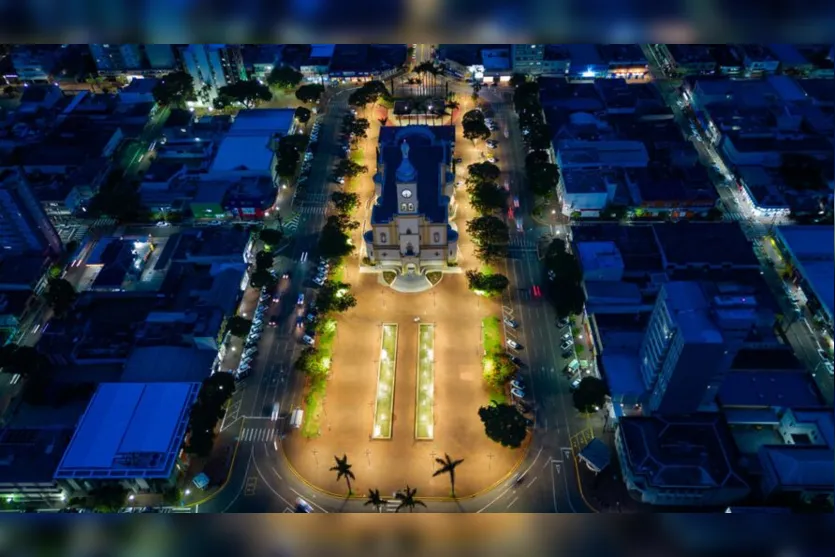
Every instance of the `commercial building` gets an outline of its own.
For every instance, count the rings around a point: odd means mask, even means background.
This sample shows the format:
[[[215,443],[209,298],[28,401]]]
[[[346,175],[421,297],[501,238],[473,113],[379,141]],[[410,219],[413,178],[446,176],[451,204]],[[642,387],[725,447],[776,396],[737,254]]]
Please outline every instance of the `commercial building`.
[[[97,70],[100,75],[120,75],[125,73],[136,72],[140,71],[143,67],[143,62],[140,44],[89,44],[91,56],[93,57]]]
[[[833,259],[835,236],[832,226],[797,226],[777,226],[773,235],[775,245],[792,270],[791,279],[805,296],[805,304],[812,314],[820,317],[831,331],[833,324],[833,305],[835,296],[832,286],[835,281],[835,265]]]
[[[48,507],[52,505],[59,506],[67,499],[66,493],[53,478],[62,457],[73,435],[73,428],[50,424],[42,426],[23,426],[13,425],[0,430],[0,498],[15,503],[30,503],[37,506]]]
[[[0,174],[0,244],[6,256],[30,253],[37,253],[43,256],[57,256],[63,249],[60,238],[40,202],[32,191],[22,173],[14,170],[2,170]]]
[[[546,45],[542,44],[515,44],[511,46],[512,60],[512,68],[514,72],[526,74],[538,75],[542,73],[543,67],[543,62]]]
[[[616,449],[624,481],[631,495],[642,502],[655,505],[702,507],[709,506],[726,506],[743,499],[750,494],[751,488],[738,465],[738,454],[725,422],[720,414],[695,414],[687,416],[667,417],[627,417],[622,419],[615,436]]]
[[[85,412],[55,473],[55,478],[71,495],[87,493],[103,483],[116,482],[132,492],[159,492],[173,485],[176,480],[178,459],[186,432],[190,408],[197,398],[200,382],[190,383],[102,383],[97,389]]]
[[[378,150],[378,166],[374,179],[376,186],[376,201],[372,208],[369,229],[363,233],[365,256],[380,269],[391,270],[403,274],[419,274],[431,269],[444,270],[448,264],[457,260],[458,233],[449,223],[450,204],[453,198],[454,176],[451,169],[454,138],[454,126],[405,126],[401,127],[383,127],[380,132],[380,144]]]
[[[336,44],[312,44],[311,51],[308,59],[300,66],[299,71],[303,74],[305,81],[323,84],[329,75],[331,64],[334,54]]]
[[[717,69],[718,64],[710,49],[710,45],[700,44],[656,44],[657,50],[661,55],[664,65],[667,69],[680,75],[713,75]]]
[[[60,56],[60,45],[14,45],[11,54],[11,58],[14,74],[6,77],[15,78],[24,83],[33,83],[44,84],[53,82]]]
[[[195,91],[199,100],[205,104],[210,104],[216,96],[220,88],[238,81],[247,79],[246,71],[243,62],[240,47],[232,45],[218,44],[191,44],[181,50],[182,63],[185,70],[193,79]]]

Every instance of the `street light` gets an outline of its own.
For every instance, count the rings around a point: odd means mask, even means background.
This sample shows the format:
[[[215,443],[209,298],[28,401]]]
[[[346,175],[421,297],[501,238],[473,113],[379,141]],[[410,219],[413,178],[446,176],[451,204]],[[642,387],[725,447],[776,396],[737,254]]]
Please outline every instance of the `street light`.
[[[191,490],[187,488],[184,493],[185,493],[186,496],[189,496],[191,494]]]

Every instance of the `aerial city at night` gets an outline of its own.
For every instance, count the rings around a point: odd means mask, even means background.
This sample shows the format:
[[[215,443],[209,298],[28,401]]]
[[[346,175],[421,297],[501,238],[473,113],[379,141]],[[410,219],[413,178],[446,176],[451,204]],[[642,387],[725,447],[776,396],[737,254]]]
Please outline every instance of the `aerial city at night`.
[[[832,513],[834,492],[833,333],[835,138],[835,48],[828,44],[158,44],[0,44],[0,507],[4,512],[129,513]]]

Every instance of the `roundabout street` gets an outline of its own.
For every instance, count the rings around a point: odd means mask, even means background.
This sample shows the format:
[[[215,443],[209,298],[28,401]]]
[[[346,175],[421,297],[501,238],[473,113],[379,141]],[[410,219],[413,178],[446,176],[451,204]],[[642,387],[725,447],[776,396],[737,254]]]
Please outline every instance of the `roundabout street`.
[[[315,512],[379,512],[363,498],[368,489],[379,489],[383,499],[393,499],[393,493],[408,481],[428,507],[417,512],[590,512],[578,484],[577,468],[571,438],[590,426],[573,407],[564,368],[554,310],[544,298],[530,296],[532,286],[542,284],[543,272],[535,248],[543,229],[527,229],[516,239],[509,258],[497,268],[512,282],[503,301],[490,301],[472,296],[462,275],[446,275],[434,289],[418,294],[399,294],[379,282],[377,275],[357,273],[357,253],[346,261],[346,282],[350,282],[359,305],[338,318],[332,375],[328,385],[326,409],[317,439],[306,439],[288,424],[291,410],[303,406],[304,380],[292,368],[300,347],[294,302],[300,292],[309,300],[314,291],[305,287],[325,214],[310,213],[299,224],[294,243],[277,265],[291,275],[278,308],[269,311],[280,316],[279,327],[265,329],[253,374],[240,385],[222,427],[219,442],[233,447],[233,459],[227,482],[208,499],[186,501],[200,512],[293,512],[299,497],[308,502]],[[480,323],[484,316],[502,314],[520,322],[512,336],[525,348],[517,353],[526,365],[521,373],[533,396],[536,420],[527,448],[509,450],[487,439],[476,409],[487,402],[481,376]],[[482,89],[482,97],[493,105],[500,130],[497,163],[522,202],[516,214],[532,224],[528,212],[532,204],[524,189],[524,149],[506,86]],[[396,323],[398,331],[392,441],[371,440],[382,323]],[[308,196],[327,201],[341,118],[347,110],[347,90],[334,94],[327,106],[308,186]],[[434,324],[433,360],[435,413],[431,440],[415,441],[419,324]],[[431,476],[444,453],[464,461],[456,471],[456,500],[450,499],[448,475]],[[467,164],[481,160],[480,150],[460,137],[455,154],[464,158],[455,180],[464,179]],[[346,484],[330,469],[344,452],[352,465],[354,497],[348,499]],[[356,186],[365,206],[374,169],[372,137],[365,148],[369,169]],[[464,230],[469,208],[463,188],[458,188],[457,229]],[[457,92],[462,106],[458,119],[467,109],[471,88],[465,83],[450,81],[450,90]],[[462,267],[473,268],[470,242],[462,234]],[[281,406],[277,422],[271,419],[274,402]],[[393,512],[396,505],[388,504],[380,511]],[[377,136],[375,121],[369,136]]]

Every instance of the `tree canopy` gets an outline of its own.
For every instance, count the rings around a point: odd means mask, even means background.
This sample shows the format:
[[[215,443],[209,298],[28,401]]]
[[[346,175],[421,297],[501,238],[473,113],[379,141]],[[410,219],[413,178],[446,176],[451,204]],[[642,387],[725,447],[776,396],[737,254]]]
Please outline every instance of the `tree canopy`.
[[[546,282],[548,286],[548,294],[558,315],[562,317],[581,314],[585,303],[585,293],[582,287],[582,272],[575,255],[568,252],[565,241],[555,238],[549,245],[544,260],[544,266],[546,270],[553,272],[555,278]]]
[[[390,95],[384,83],[376,80],[364,83],[360,88],[351,93],[348,99],[349,105],[357,107],[364,107],[369,104],[376,103],[382,97],[389,97]]]
[[[316,299],[316,308],[319,313],[324,314],[332,312],[343,312],[356,306],[357,301],[351,292],[349,284],[327,280],[319,290]]]
[[[299,85],[303,78],[303,74],[290,66],[280,65],[273,68],[266,80],[268,84],[277,87],[284,89],[288,89],[293,88]]]
[[[49,361],[39,352],[33,347],[27,346],[23,346],[13,343],[9,343],[0,347],[0,367],[4,373],[19,374],[28,377],[43,375],[49,368]]]
[[[511,359],[510,355],[504,352],[496,352],[496,353],[485,356],[484,374],[484,379],[488,386],[497,390],[503,388],[512,378],[518,369]]]
[[[527,78],[525,74],[521,73],[513,73],[510,78],[509,83],[513,88],[517,87],[522,84],[527,82]]]
[[[487,161],[470,164],[468,167],[468,175],[467,180],[471,182],[496,182],[499,178],[501,174],[499,167],[492,163]]]
[[[49,278],[47,286],[43,294],[44,299],[56,316],[64,316],[74,304],[77,297],[77,293],[75,289],[67,280],[59,278]]]
[[[559,179],[559,174],[558,167],[554,164],[545,162],[528,165],[526,169],[529,187],[534,194],[545,198],[549,198],[555,194]]]
[[[300,87],[296,90],[295,95],[298,100],[304,103],[311,104],[318,102],[325,90],[324,86],[319,84],[308,84]]]
[[[507,205],[508,192],[494,183],[490,182],[479,182],[468,185],[467,190],[470,196],[470,202],[474,209],[483,216],[498,211],[505,209]]]
[[[270,273],[268,269],[256,269],[250,276],[250,286],[254,288],[271,288],[277,283],[277,279]]]
[[[248,335],[252,325],[252,321],[242,316],[237,315],[229,318],[226,324],[226,330],[232,335],[239,338],[244,338]]]
[[[260,240],[270,249],[274,249],[279,246],[283,238],[283,233],[280,229],[262,228],[258,234]]]
[[[485,121],[483,112],[479,110],[471,110],[464,114],[462,121],[463,134],[465,138],[470,140],[475,144],[476,140],[481,139],[486,139],[491,136],[491,132]]]
[[[240,104],[247,108],[252,108],[256,106],[260,103],[272,100],[273,96],[268,87],[260,83],[256,80],[241,80],[222,87],[218,90],[218,95],[214,102],[214,107],[218,109],[224,109],[236,103]]]
[[[186,102],[196,100],[193,77],[191,75],[182,71],[166,74],[154,88],[152,92],[155,100],[159,105],[164,106],[177,107],[181,108],[186,106]]]
[[[467,223],[467,231],[473,239],[476,246],[475,251],[478,258],[485,262],[491,262],[503,257],[507,254],[507,246],[509,242],[508,228],[502,220],[496,217],[487,215],[475,218]]]
[[[311,117],[312,113],[308,108],[300,106],[295,109],[294,116],[300,123],[305,123],[309,121]]]
[[[294,176],[302,153],[306,147],[308,140],[307,136],[298,134],[291,134],[280,138],[276,152],[277,156],[276,173],[283,178],[289,178]]]
[[[353,119],[348,127],[350,133],[354,135],[353,140],[361,139],[367,137],[367,130],[369,129],[370,125],[369,121],[364,118],[359,118],[357,119]]]
[[[347,215],[353,212],[359,206],[359,197],[357,193],[338,191],[334,191],[331,195],[331,201],[338,212]]]
[[[335,176],[353,178],[362,173],[367,173],[368,169],[366,165],[361,165],[349,159],[342,159],[337,164],[334,171]]]
[[[350,254],[353,250],[353,246],[350,242],[350,237],[345,231],[339,219],[334,219],[330,217],[324,226],[320,235],[318,247],[322,256],[329,259],[334,258],[340,258]]]
[[[574,405],[580,412],[589,413],[603,407],[608,393],[606,383],[600,379],[595,377],[587,376],[582,379],[576,390],[572,393],[572,397]]]
[[[478,409],[478,414],[485,427],[485,434],[492,440],[506,447],[513,448],[519,448],[527,435],[527,424],[525,418],[513,405],[495,403]]]
[[[500,274],[487,274],[472,270],[466,272],[467,283],[470,290],[479,292],[488,297],[493,297],[499,295],[509,286],[509,282],[508,278]]]
[[[202,457],[206,457],[211,453],[215,437],[215,430],[217,423],[223,415],[225,402],[234,394],[235,388],[234,376],[230,373],[218,372],[203,380],[196,402],[192,407],[189,418],[188,439],[185,449],[187,453]]]

